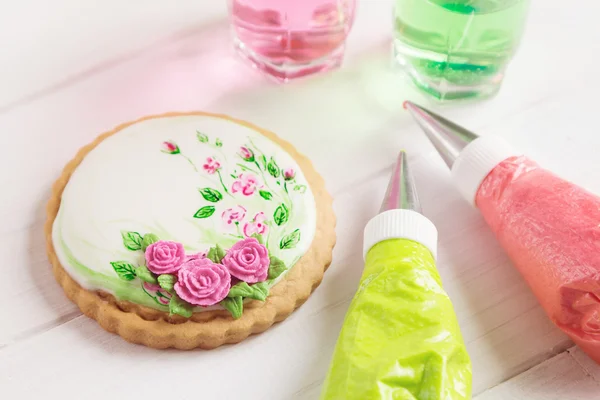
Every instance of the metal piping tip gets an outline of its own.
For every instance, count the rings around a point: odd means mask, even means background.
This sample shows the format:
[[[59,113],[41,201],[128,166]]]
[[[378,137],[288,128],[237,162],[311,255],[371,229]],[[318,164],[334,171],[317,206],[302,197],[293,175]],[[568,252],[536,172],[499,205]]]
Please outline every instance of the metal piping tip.
[[[399,155],[391,176],[382,205],[380,211],[383,212],[394,209],[403,209],[412,210],[421,213],[421,208],[413,179],[408,166],[407,156],[405,151],[401,151]]]
[[[402,106],[410,112],[427,136],[449,168],[451,168],[462,150],[471,142],[480,137],[472,132],[428,110],[409,101],[405,101]]]

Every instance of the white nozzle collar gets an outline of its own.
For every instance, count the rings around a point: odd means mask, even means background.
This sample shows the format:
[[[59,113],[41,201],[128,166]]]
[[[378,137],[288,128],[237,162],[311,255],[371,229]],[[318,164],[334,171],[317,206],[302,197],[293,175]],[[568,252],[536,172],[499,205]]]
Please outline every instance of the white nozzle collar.
[[[518,155],[502,138],[495,136],[482,136],[467,145],[462,151],[454,163],[451,169],[452,180],[459,191],[463,196],[471,205],[476,206],[476,196],[479,188],[483,181],[495,167],[503,161],[511,157]]]
[[[370,249],[376,244],[382,241],[390,239],[406,239],[421,243],[430,250],[434,259],[437,257],[437,239],[438,235],[436,227],[431,221],[421,214],[415,211],[406,209],[392,209],[379,214],[370,220],[365,229],[364,234],[363,255],[365,258]]]

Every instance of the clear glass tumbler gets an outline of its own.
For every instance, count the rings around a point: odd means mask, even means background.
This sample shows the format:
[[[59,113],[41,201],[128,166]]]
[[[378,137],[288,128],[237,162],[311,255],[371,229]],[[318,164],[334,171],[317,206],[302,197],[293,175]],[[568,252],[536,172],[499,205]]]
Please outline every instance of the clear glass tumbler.
[[[235,47],[240,54],[260,70],[279,81],[284,82],[294,78],[332,69],[340,66],[344,53],[345,41],[353,23],[356,0],[228,0]]]
[[[397,63],[403,67],[418,87],[440,100],[448,100],[491,96],[497,92],[503,80],[505,71],[519,44],[524,28],[530,0],[395,0],[394,52]]]

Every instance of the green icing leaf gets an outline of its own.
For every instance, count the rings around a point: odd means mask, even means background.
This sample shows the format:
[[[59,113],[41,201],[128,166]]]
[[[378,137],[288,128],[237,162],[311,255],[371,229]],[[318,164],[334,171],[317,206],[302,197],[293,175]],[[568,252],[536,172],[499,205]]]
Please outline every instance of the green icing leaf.
[[[173,294],[169,303],[169,312],[171,315],[176,314],[189,318],[193,315],[193,306],[183,300],[175,294]]]
[[[254,234],[250,236],[254,238],[259,242],[259,243],[264,245],[264,239],[262,235],[257,233]]]
[[[157,280],[160,287],[164,289],[170,293],[172,293],[174,285],[177,281],[177,279],[175,275],[167,274],[163,274],[159,276],[158,276]]]
[[[215,207],[213,206],[206,206],[201,208],[194,214],[194,218],[207,218],[213,215],[215,211]]]
[[[298,243],[300,241],[301,233],[299,229],[296,229],[291,233],[283,237],[280,242],[280,249],[291,249],[295,247]]]
[[[145,265],[141,265],[135,269],[135,275],[143,281],[146,282],[153,284],[157,284],[157,279],[155,275],[150,271],[148,269]]]
[[[133,280],[136,276],[135,267],[131,264],[125,261],[115,261],[110,263],[117,274],[121,279],[129,281]]]
[[[243,312],[243,300],[241,296],[236,296],[238,297],[226,298],[219,303],[222,306],[230,312],[234,319],[237,319],[241,317]]]
[[[276,257],[272,256],[270,258],[270,264],[268,272],[268,278],[271,279],[275,279],[281,275],[281,274],[287,270],[285,263],[280,259]]]
[[[200,142],[205,143],[207,143],[209,140],[208,136],[205,134],[199,131],[195,131],[197,132],[197,138]]]
[[[277,225],[280,226],[284,224],[288,221],[289,216],[289,212],[286,205],[282,203],[282,204],[277,207],[274,213],[274,220]]]
[[[260,160],[262,165],[262,169],[266,170],[267,168],[267,160],[265,156],[266,155],[261,155]]]
[[[245,297],[254,299],[264,301],[268,295],[269,291],[268,285],[264,282],[257,283],[249,286],[246,282],[240,282],[231,288],[229,294],[226,296],[230,298],[241,297]]]
[[[160,240],[158,236],[154,234],[150,233],[145,235],[144,235],[141,248],[144,252],[148,246]]]
[[[215,203],[223,199],[223,197],[221,193],[217,190],[210,188],[202,188],[204,189],[199,189],[199,191],[203,198],[208,201],[211,202]]]
[[[216,258],[216,252],[214,248],[210,248],[208,252],[207,253],[206,258],[210,260],[214,263],[217,263]]]
[[[269,288],[267,282],[262,282],[254,284],[250,287],[252,287],[254,291],[252,295],[247,297],[252,298],[261,301],[265,301],[269,293]]]
[[[222,147],[223,145],[222,141],[218,138],[215,141],[215,146],[218,147]]]
[[[279,167],[273,158],[271,157],[268,164],[267,165],[267,170],[269,174],[275,178],[277,178],[278,177],[280,173],[280,169]]]
[[[142,249],[142,236],[138,232],[134,232],[122,231],[121,233],[123,241],[124,246],[128,249],[134,251]]]
[[[214,247],[210,248],[207,254],[207,258],[214,262],[215,263],[220,264],[223,258],[225,257],[226,253],[224,249],[218,244]]]
[[[227,296],[228,297],[235,297],[239,296],[244,297],[248,297],[252,292],[252,290],[250,286],[245,282],[240,282],[235,285],[231,287],[230,291]]]
[[[218,244],[216,244],[216,249],[219,262],[220,263],[225,256],[226,255],[226,251]]]
[[[266,200],[271,200],[273,196],[269,191],[261,190],[259,192],[260,196]]]

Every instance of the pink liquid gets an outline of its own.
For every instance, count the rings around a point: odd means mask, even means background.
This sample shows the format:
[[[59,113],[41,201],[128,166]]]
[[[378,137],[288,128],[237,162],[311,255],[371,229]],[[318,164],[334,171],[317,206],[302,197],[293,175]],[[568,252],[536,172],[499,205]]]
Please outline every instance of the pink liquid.
[[[353,21],[356,0],[229,0],[232,26],[238,50],[248,58],[260,69],[283,80],[331,68],[340,64],[343,55],[344,43]]]
[[[476,200],[478,207],[503,247],[534,293],[550,319],[593,359],[600,364],[600,198],[581,188],[556,176],[525,157],[514,157],[506,160],[494,168],[478,189]]]

